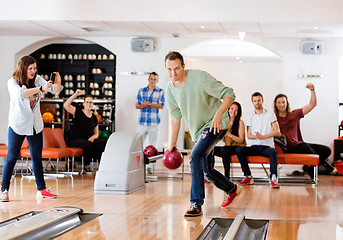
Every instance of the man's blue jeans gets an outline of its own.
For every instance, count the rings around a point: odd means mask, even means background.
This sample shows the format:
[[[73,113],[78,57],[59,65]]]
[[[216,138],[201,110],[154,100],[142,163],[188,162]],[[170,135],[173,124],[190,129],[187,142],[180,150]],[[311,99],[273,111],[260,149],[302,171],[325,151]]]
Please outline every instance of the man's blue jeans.
[[[2,182],[1,191],[9,190],[10,184],[11,179],[14,167],[19,156],[21,147],[23,142],[26,136],[29,145],[32,162],[32,165],[35,177],[36,184],[38,190],[44,190],[46,187],[44,177],[42,162],[42,153],[43,143],[42,132],[29,136],[19,135],[14,132],[10,126],[8,132],[8,144],[7,157],[4,166],[2,176]]]
[[[246,159],[246,156],[263,156],[269,158],[270,158],[270,167],[271,177],[274,173],[277,177],[277,153],[275,149],[268,146],[260,145],[253,145],[250,147],[238,147],[236,150],[237,156],[241,165],[242,170],[244,174],[244,176],[251,176],[251,172],[248,163]]]
[[[204,183],[204,171],[208,178],[214,185],[227,193],[233,192],[236,188],[235,184],[230,181],[222,174],[213,168],[214,166],[214,155],[213,151],[214,147],[223,137],[226,133],[227,129],[219,131],[219,133],[213,134],[213,129],[211,133],[208,128],[203,130],[202,136],[199,139],[195,144],[190,156],[191,182],[191,190],[190,203],[197,203],[197,205],[203,205],[205,196]]]

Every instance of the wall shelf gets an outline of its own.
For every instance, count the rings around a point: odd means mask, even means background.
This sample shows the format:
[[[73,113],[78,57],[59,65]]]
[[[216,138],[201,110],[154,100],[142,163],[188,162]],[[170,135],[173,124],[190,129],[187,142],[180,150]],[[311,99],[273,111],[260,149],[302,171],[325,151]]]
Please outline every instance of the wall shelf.
[[[63,105],[66,99],[70,97],[77,89],[83,90],[85,94],[91,94],[94,98],[94,111],[101,116],[102,121],[99,125],[99,130],[110,129],[113,133],[115,130],[115,114],[116,64],[116,56],[111,52],[97,44],[51,44],[37,50],[30,55],[37,60],[38,74],[47,80],[52,72],[59,72],[62,80],[61,84],[65,87],[57,97],[50,93],[46,93],[41,105],[42,114],[47,111],[53,112],[54,118],[54,123],[46,123],[47,126],[58,126],[62,125],[66,140],[72,127],[72,116],[64,110]],[[73,101],[73,106],[82,105],[84,95]],[[92,71],[98,71],[99,73],[92,73]],[[95,83],[97,87],[92,87]],[[109,89],[107,84],[111,84]]]

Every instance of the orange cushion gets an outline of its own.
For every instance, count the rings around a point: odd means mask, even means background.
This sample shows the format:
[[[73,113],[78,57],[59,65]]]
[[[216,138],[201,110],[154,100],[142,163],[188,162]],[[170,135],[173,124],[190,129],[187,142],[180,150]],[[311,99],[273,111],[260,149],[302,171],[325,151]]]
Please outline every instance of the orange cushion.
[[[313,165],[315,166],[319,164],[319,156],[314,154],[299,154],[286,153],[282,154],[278,154],[278,164],[302,165]],[[260,156],[248,156],[247,159],[248,163],[261,164],[269,164],[269,158]],[[232,157],[231,155],[231,162],[235,163],[239,163],[239,161],[237,157],[237,155],[233,155]]]
[[[68,147],[67,149],[70,151],[71,157],[80,156],[84,155],[83,154],[83,149],[81,148]]]
[[[43,148],[42,154],[42,158],[50,158],[55,159],[59,158],[68,157],[70,156],[70,151],[66,148]],[[31,157],[29,149],[22,149],[20,154],[21,154],[22,157]]]
[[[7,155],[7,147],[2,145],[1,147],[0,145],[0,157],[6,157]]]

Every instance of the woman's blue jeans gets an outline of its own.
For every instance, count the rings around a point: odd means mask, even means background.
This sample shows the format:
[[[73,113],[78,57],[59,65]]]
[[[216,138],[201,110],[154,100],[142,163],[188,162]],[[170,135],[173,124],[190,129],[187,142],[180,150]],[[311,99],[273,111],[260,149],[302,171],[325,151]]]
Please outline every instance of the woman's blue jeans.
[[[13,170],[19,156],[22,144],[26,136],[29,145],[32,162],[32,166],[35,177],[36,184],[38,190],[44,190],[46,187],[44,177],[42,161],[42,155],[43,141],[42,132],[29,136],[19,135],[14,132],[10,126],[8,132],[8,144],[7,157],[4,166],[2,176],[2,182],[1,191],[9,190],[11,178],[12,176]]]
[[[205,196],[204,181],[204,172],[209,180],[217,187],[227,193],[233,192],[236,188],[235,184],[230,181],[221,173],[214,169],[214,155],[213,150],[215,146],[223,137],[226,133],[227,129],[219,131],[219,133],[213,134],[213,129],[211,133],[208,128],[206,128],[197,142],[196,142],[190,155],[191,182],[191,190],[190,203],[197,203],[197,205],[203,205]]]

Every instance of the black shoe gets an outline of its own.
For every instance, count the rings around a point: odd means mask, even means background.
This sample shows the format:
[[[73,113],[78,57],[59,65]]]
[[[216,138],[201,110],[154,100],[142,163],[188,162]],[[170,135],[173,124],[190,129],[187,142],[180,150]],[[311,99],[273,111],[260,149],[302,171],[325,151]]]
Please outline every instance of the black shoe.
[[[190,207],[186,212],[184,216],[187,217],[194,217],[202,215],[201,206],[202,205],[198,205],[195,203],[191,203]]]
[[[303,176],[306,174],[303,172],[301,172],[297,170],[293,171],[293,172],[289,174],[285,174],[288,176]]]

